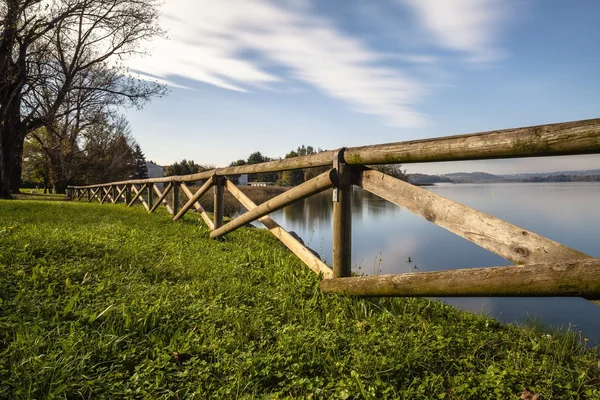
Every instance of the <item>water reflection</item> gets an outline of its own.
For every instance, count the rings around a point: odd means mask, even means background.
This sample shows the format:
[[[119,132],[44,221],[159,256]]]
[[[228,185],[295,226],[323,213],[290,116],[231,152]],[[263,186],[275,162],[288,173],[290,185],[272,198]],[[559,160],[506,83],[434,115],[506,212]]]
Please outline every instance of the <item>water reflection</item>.
[[[353,191],[353,271],[370,275],[490,266],[511,265],[507,261],[415,215],[360,189]],[[600,211],[597,204],[600,193],[600,183],[548,183],[536,184],[516,183],[512,184],[482,184],[440,185],[424,188],[552,239],[595,257],[600,257]],[[539,319],[547,324],[566,327],[571,323],[578,330],[582,330],[593,341],[600,341],[600,307],[582,299],[570,298],[466,298],[444,300],[459,307],[477,312],[488,313],[504,321],[522,322],[528,319]],[[331,260],[332,192],[326,191],[270,215],[286,229],[295,231],[326,260]]]

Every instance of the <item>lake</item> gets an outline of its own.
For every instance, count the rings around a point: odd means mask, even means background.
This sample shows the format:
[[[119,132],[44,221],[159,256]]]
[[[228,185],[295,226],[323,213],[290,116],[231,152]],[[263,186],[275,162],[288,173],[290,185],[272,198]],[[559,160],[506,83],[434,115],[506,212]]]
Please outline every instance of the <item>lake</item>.
[[[356,188],[353,194],[353,238],[352,263],[354,272],[369,275],[430,271],[476,267],[512,265],[507,261],[412,213],[360,189]],[[595,257],[600,257],[600,183],[568,183],[437,184],[423,188],[502,219]],[[446,298],[442,301],[464,309],[488,314],[502,321],[522,323],[528,320],[535,320],[548,325],[581,331],[593,343],[600,343],[600,307],[580,298]],[[326,191],[270,215],[286,229],[295,232],[329,264],[332,258],[332,218],[331,191]]]

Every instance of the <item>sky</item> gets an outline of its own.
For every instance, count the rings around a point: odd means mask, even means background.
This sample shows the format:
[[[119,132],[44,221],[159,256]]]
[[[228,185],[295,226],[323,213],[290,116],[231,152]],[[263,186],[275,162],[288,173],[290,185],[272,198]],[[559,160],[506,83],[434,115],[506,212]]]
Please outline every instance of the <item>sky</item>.
[[[142,77],[169,85],[170,95],[153,101],[140,110],[127,111],[133,134],[148,158],[164,166],[182,159],[223,167],[256,151],[276,159],[304,144],[325,149],[404,141],[600,117],[600,23],[600,1],[594,0],[379,0],[165,0],[159,25],[168,33],[146,44],[148,56],[127,60],[130,70]],[[600,154],[549,158],[412,164],[403,165],[409,172],[436,173],[485,171],[495,173],[543,172],[600,168]]]

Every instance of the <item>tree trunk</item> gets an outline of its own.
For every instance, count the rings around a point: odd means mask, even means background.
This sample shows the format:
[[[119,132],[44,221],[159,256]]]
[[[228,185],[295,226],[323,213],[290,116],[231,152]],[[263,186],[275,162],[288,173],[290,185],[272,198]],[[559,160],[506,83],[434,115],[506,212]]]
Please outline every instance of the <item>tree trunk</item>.
[[[20,193],[21,178],[22,172],[22,162],[24,143],[25,137],[21,137],[16,140],[14,144],[14,150],[12,159],[12,163],[10,173],[10,189],[13,194]]]
[[[54,193],[57,194],[65,194],[67,188],[69,184],[68,180],[64,179],[61,179],[54,182]]]
[[[15,148],[15,139],[18,134],[18,129],[17,124],[11,123],[14,119],[8,117],[0,127],[0,198],[10,198],[11,188],[11,177],[13,172]]]
[[[8,136],[4,132],[4,128],[0,133],[0,198],[10,198],[10,166],[11,168],[10,159],[12,158],[10,152],[10,145],[8,142]]]

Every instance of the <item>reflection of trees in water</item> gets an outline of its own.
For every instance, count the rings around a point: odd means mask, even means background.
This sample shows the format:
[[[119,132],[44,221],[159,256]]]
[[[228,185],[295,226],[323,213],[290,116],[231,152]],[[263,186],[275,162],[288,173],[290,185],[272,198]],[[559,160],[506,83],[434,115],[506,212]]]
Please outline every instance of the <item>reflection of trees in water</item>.
[[[283,215],[286,221],[305,227],[311,225],[327,226],[331,223],[333,205],[332,204],[332,190],[328,190],[292,204],[283,210]],[[395,210],[396,206],[368,192],[356,187],[353,192],[352,213],[356,218],[377,217],[386,214],[391,208]]]
[[[327,190],[303,200],[298,201],[288,206],[281,211],[284,220],[296,226],[306,227],[311,226],[329,226],[331,223],[333,207],[332,203],[333,191]],[[357,187],[353,189],[352,210],[353,218],[378,218],[390,212],[398,212],[398,207],[377,196],[372,194]],[[252,196],[255,203],[259,204],[272,198],[274,194],[263,194],[257,193]],[[245,210],[238,202],[232,202],[231,207],[238,207],[234,211],[228,214],[234,216],[242,214]],[[208,198],[208,200],[212,200],[212,192]]]
[[[310,197],[310,198],[299,201],[287,207],[283,211],[283,213],[285,220],[304,227],[310,224],[316,224],[320,225],[325,222],[328,222],[331,218],[332,209],[331,198],[331,191],[329,190]]]

